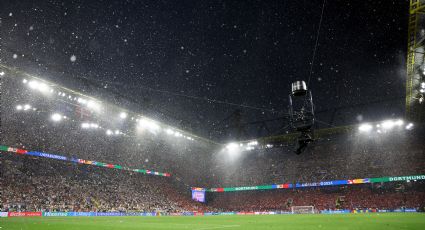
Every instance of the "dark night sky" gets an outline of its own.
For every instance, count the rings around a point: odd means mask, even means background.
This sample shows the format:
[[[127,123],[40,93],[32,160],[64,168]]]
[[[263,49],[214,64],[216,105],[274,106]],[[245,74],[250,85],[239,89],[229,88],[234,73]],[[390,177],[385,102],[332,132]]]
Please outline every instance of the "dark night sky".
[[[146,89],[146,88],[264,108],[264,111],[240,107],[244,121],[274,118],[286,112],[290,83],[296,80],[307,80],[321,11],[322,0],[264,1],[37,1],[0,0],[1,63],[14,66],[42,75],[59,83],[75,75],[97,80],[106,90],[117,91],[139,103],[139,109],[152,108],[162,112],[166,111],[178,120],[185,120],[180,124],[204,136],[220,121],[239,107],[198,99],[194,99]],[[335,124],[357,123],[360,114],[364,120],[382,119],[403,114],[408,5],[408,0],[368,1],[350,1],[328,0],[326,4],[316,57],[311,78],[311,86],[317,111],[384,100],[391,101],[362,107],[354,107],[348,112],[339,116]],[[328,121],[328,114],[319,115],[320,120]],[[74,54],[77,60],[70,61]]]

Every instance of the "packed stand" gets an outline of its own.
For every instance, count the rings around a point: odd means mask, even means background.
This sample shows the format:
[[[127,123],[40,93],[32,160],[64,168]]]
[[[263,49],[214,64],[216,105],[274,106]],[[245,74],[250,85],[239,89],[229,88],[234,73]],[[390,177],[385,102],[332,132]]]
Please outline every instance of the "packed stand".
[[[291,211],[291,206],[313,206],[317,210],[336,210],[347,209],[351,210],[360,209],[375,209],[392,210],[404,208],[411,208],[421,210],[425,207],[425,182],[418,182],[408,183],[404,182],[402,183],[391,183],[384,186],[370,184],[335,187],[292,189],[261,191],[248,191],[238,192],[216,193],[211,195],[209,205],[221,211],[243,211],[247,212],[260,211]]]
[[[129,212],[133,211],[142,212],[173,212],[196,211],[206,209],[202,205],[190,200],[190,195],[178,190],[171,178],[146,175],[84,165],[80,165],[47,159],[8,155],[1,153],[0,158],[0,195],[0,210],[5,211],[72,211]]]

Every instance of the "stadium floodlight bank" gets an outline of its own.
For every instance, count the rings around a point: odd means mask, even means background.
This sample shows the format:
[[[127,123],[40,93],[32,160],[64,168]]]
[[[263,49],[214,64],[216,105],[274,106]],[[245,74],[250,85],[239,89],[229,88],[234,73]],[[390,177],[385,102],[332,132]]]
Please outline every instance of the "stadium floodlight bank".
[[[291,213],[294,214],[312,214],[316,213],[315,210],[314,206],[292,206],[291,209]]]

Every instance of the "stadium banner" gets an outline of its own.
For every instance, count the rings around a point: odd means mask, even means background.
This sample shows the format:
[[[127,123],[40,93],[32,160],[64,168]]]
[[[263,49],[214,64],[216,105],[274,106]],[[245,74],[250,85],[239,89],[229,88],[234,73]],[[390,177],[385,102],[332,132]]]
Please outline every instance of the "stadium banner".
[[[165,213],[147,212],[44,212],[43,211],[42,216],[47,217],[54,217],[77,216],[81,217],[85,216],[89,217],[94,216],[100,216],[98,217],[105,216],[110,216],[108,217],[115,216],[157,216],[178,215],[183,215],[180,213],[172,213],[174,214],[169,213]]]
[[[182,213],[171,213],[168,215],[173,216],[182,216]]]
[[[368,178],[345,180],[339,180],[316,182],[309,182],[305,183],[297,182],[293,184],[290,183],[282,184],[263,185],[257,186],[232,187],[220,188],[208,188],[210,189],[202,188],[196,188],[199,189],[203,189],[208,192],[228,192],[241,191],[256,190],[279,189],[297,188],[314,187],[330,186],[345,185],[361,184],[372,183],[381,183],[397,181],[408,181],[425,180],[425,175],[412,175],[410,176],[384,177],[376,178]]]
[[[218,215],[236,215],[236,212],[219,212]]]
[[[398,212],[396,213],[405,212],[417,212],[417,210],[415,209],[410,208],[407,208],[403,209],[396,209],[391,212]]]
[[[157,216],[157,213],[155,212],[149,212],[145,213],[140,213],[140,216]]]
[[[349,209],[345,210],[323,210],[319,212],[322,214],[342,214],[351,213],[351,210],[347,210]]]
[[[132,171],[144,174],[155,175],[160,176],[169,177],[172,175],[169,173],[165,173],[148,170],[140,169],[132,169],[118,165],[111,164],[94,161],[75,158],[69,157],[53,154],[41,152],[33,151],[29,151],[22,149],[15,148],[2,145],[0,145],[0,151],[9,152],[20,154],[30,155],[31,156],[47,158],[65,161],[68,161],[80,164],[92,165],[100,167],[104,167],[112,169],[116,169],[128,171]]]
[[[415,209],[411,209],[407,208],[403,210],[405,211],[403,212],[417,212],[417,210]]]
[[[145,217],[168,216],[205,216],[228,215],[282,215],[293,214],[295,213],[284,211],[260,211],[256,212],[193,212],[171,213],[149,212],[84,212],[0,212],[0,218],[5,217],[78,217],[97,217],[128,216],[141,216]],[[373,209],[339,210],[324,210],[320,211],[320,214],[335,214],[358,213],[389,213],[394,212],[398,213],[411,212],[417,212],[417,210],[412,208],[404,208],[406,209],[384,210]]]
[[[42,216],[47,217],[62,217],[69,216],[69,214],[68,216],[69,212],[44,212],[43,211]]]
[[[127,216],[127,213],[117,212],[98,212],[97,211],[96,216]],[[128,213],[131,214],[133,213]]]
[[[378,213],[385,213],[392,212],[392,210],[378,210]]]
[[[8,212],[8,217],[40,217],[42,216],[42,212]]]
[[[286,211],[277,211],[276,214],[294,214],[294,213]]]
[[[94,212],[68,212],[68,216],[75,216],[73,217],[80,216],[96,216],[96,213]]]
[[[351,211],[353,212],[351,213],[375,213],[379,211],[376,209],[356,209]]]
[[[25,154],[29,155],[34,156],[47,158],[66,161],[69,159],[67,157],[53,154],[46,153],[40,152],[28,152]]]
[[[182,216],[192,216],[195,214],[192,212],[184,212],[183,211]]]

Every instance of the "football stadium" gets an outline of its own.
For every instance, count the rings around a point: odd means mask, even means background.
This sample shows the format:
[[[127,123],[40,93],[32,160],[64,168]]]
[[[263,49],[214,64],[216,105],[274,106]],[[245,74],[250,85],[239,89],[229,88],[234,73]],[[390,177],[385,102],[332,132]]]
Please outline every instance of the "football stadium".
[[[348,1],[326,0],[298,1],[67,1],[63,0],[23,1],[1,0],[0,8],[0,230],[99,229],[384,229],[425,229],[425,0],[379,1]]]

